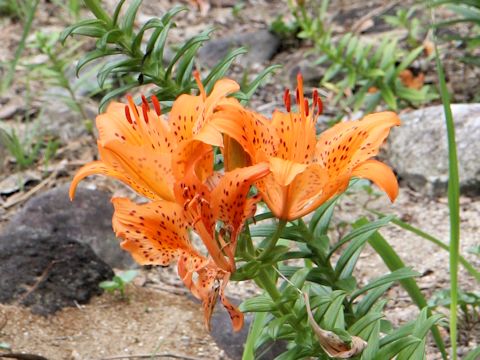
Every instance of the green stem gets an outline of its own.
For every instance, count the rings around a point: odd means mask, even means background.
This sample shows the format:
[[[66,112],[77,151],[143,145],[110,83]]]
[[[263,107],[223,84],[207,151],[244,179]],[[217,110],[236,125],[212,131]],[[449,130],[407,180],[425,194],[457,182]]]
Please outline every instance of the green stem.
[[[263,250],[258,258],[259,261],[264,260],[268,255],[275,247],[277,243],[281,236],[283,230],[287,223],[287,221],[281,219],[278,224],[277,228],[275,232],[272,236],[266,247]]]

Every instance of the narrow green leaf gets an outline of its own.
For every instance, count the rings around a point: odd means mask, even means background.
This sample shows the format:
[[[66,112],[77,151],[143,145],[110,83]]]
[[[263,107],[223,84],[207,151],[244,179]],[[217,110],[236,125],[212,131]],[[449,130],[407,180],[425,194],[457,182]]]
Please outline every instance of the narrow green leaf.
[[[130,82],[132,83],[128,83],[109,92],[101,99],[99,106],[99,111],[102,112],[108,102],[112,99],[117,98],[121,95],[122,95],[129,90],[133,88],[138,86],[138,82]]]
[[[97,79],[100,87],[103,87],[106,80],[109,75],[117,68],[125,68],[130,69],[141,64],[139,59],[134,59],[128,58],[123,60],[122,60],[111,63],[106,63],[99,71],[97,75]]]
[[[420,275],[418,272],[414,271],[410,268],[406,267],[407,268],[401,268],[392,272],[389,274],[380,277],[369,283],[362,288],[352,293],[351,298],[351,302],[357,297],[365,292],[375,288],[386,284],[390,284],[396,281],[403,280],[409,278],[415,277]]]
[[[112,22],[113,26],[116,26],[117,24],[118,18],[120,14],[121,9],[123,6],[125,2],[125,0],[120,0],[116,6],[114,12],[113,19],[112,17]]]
[[[358,226],[354,226],[354,230],[345,236],[333,247],[328,255],[328,259],[341,247],[348,242],[354,240],[359,241],[358,239],[363,240],[361,239],[368,238],[380,228],[388,224],[393,217],[392,215],[388,217],[382,218],[378,220],[370,222],[367,221],[363,222]],[[356,222],[359,224],[361,222]]]
[[[471,351],[465,356],[463,360],[478,360],[480,357],[480,346]]]
[[[421,342],[421,340],[415,337],[411,336],[407,336],[407,337],[397,340],[381,348],[377,355],[375,356],[374,360],[379,360],[392,359],[401,351],[406,348],[410,346],[414,346]]]
[[[125,14],[124,20],[122,25],[122,29],[126,35],[130,37],[131,36],[133,32],[134,22],[139,8],[142,2],[142,0],[132,0],[130,5],[127,10]]]
[[[440,59],[437,47],[435,42],[435,56],[441,96],[444,109],[447,132],[449,173],[448,180],[448,195],[450,226],[450,260],[449,264],[451,293],[450,322],[450,336],[452,348],[452,360],[457,360],[457,325],[458,281],[458,269],[460,241],[460,213],[459,200],[460,192],[457,150],[455,136],[455,127],[450,103],[449,92],[447,88],[444,71]]]
[[[267,316],[267,313],[255,313],[248,334],[244,347],[243,355],[242,356],[242,360],[250,360],[255,358],[255,354],[254,347],[256,339],[258,338],[263,330],[264,322]]]
[[[84,0],[84,3],[87,8],[96,16],[96,18],[102,21],[107,24],[111,23],[111,20],[109,16],[101,6],[100,2],[97,0]]]
[[[203,81],[204,86],[209,94],[212,88],[215,82],[224,75],[224,68],[227,67],[227,69],[237,56],[247,53],[247,49],[242,47],[243,48],[239,48],[231,50],[212,68],[209,74]]]
[[[381,296],[385,294],[385,293],[391,285],[393,283],[387,283],[383,285],[373,289],[366,295],[365,295],[357,305],[355,309],[355,313],[357,317],[363,316],[367,314],[375,303]]]
[[[378,312],[373,312],[375,313],[370,313],[364,316],[355,322],[348,330],[348,332],[352,335],[357,336],[369,326],[373,323],[383,318],[383,314]]]
[[[380,90],[381,95],[386,104],[388,105],[390,109],[395,110],[393,111],[397,110],[397,102],[394,94],[389,85],[382,82],[377,83],[377,84]]]
[[[198,47],[210,38],[210,33],[214,30],[211,28],[205,30],[200,34],[189,39],[187,41],[176,53],[174,57],[169,64],[165,74],[165,78],[169,78],[173,70],[173,67],[188,50],[193,47],[198,49]]]
[[[393,248],[388,243],[377,231],[369,238],[369,243],[382,259],[391,272],[405,267],[405,265]],[[410,278],[399,281],[401,284],[418,307],[421,309],[427,306],[427,303],[425,298],[421,292],[415,280]],[[437,328],[433,327],[431,330],[435,341],[444,359],[446,359],[446,354],[445,345]],[[353,226],[356,227],[368,224],[368,220],[364,218],[360,218]],[[429,317],[431,314],[429,311]]]
[[[107,32],[105,24],[106,25],[103,21],[96,19],[87,19],[79,22],[70,26],[63,30],[59,36],[59,41],[63,44],[68,36],[74,34],[77,29],[82,27],[93,26],[99,26],[103,27],[104,31]]]
[[[239,310],[243,312],[267,312],[276,310],[276,306],[274,302],[268,296],[264,295],[260,295],[243,301],[239,306]]]
[[[119,51],[109,50],[102,50],[96,49],[88,53],[79,60],[76,66],[75,73],[76,71],[76,76],[78,77],[80,70],[86,65],[92,61],[93,61],[102,57],[117,54],[119,53]]]
[[[422,53],[424,49],[424,45],[421,45],[409,52],[408,54],[397,67],[395,73],[395,77],[398,77],[399,74],[409,66],[414,60],[418,58],[418,56]]]

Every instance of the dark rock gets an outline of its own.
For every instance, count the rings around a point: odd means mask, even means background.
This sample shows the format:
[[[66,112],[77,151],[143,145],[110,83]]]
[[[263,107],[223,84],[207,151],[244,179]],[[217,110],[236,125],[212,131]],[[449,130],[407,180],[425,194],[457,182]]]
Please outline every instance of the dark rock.
[[[272,58],[276,53],[280,45],[280,40],[278,37],[267,30],[260,30],[253,32],[239,34],[209,41],[200,49],[198,54],[200,63],[210,68],[216,65],[218,61],[222,59],[231,50],[241,47],[247,48],[248,53],[239,57],[239,62],[244,66],[255,64],[260,64]]]
[[[30,199],[22,210],[13,217],[5,229],[5,233],[11,233],[20,230],[30,230],[45,237],[52,236],[59,239],[68,238],[90,246],[99,257],[113,268],[125,269],[133,267],[135,263],[129,254],[121,249],[112,229],[111,221],[113,214],[113,208],[110,202],[110,194],[101,191],[88,189],[84,187],[78,187],[74,202],[70,201],[68,195],[69,183],[47,191]]]
[[[241,360],[242,358],[244,347],[253,318],[252,314],[246,314],[244,327],[238,332],[233,331],[229,317],[223,309],[222,306],[217,306],[211,320],[211,335],[219,347],[224,350],[227,355],[233,360]],[[262,347],[257,353],[256,359],[261,360],[273,360],[279,355],[286,351],[286,342],[282,341],[276,341]],[[233,300],[232,303],[238,303],[238,301]]]
[[[402,123],[400,127],[392,129],[386,154],[386,158],[400,177],[401,181],[415,190],[431,196],[442,196],[446,195],[448,180],[448,149],[446,128],[443,108],[440,104],[401,115]],[[460,183],[461,192],[466,195],[480,195],[480,163],[477,158],[480,151],[480,120],[480,104],[453,104],[452,109],[455,125]]]
[[[92,296],[100,294],[101,290],[97,285],[102,281],[112,278],[114,274],[110,267],[97,257],[87,245],[79,243],[63,235],[55,234],[46,235],[31,229],[25,229],[0,236],[0,272],[2,280],[0,284],[0,302],[5,303],[16,302],[32,308],[32,312],[44,315],[50,314],[64,307],[88,302]]]

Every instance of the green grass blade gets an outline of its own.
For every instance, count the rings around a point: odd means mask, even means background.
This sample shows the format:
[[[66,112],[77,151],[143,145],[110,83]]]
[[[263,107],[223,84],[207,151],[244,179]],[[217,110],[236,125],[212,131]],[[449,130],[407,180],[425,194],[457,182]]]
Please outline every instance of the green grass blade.
[[[391,272],[406,267],[404,263],[395,251],[382,236],[377,231],[369,238],[369,243],[382,259]],[[399,281],[417,306],[421,309],[425,308],[427,305],[426,299],[421,292],[415,280],[410,278]],[[447,356],[445,346],[437,327],[432,327],[431,331],[435,341],[441,353],[444,360],[446,360]],[[361,218],[352,226],[359,227],[369,223],[367,219]],[[431,316],[430,309],[427,314]]]
[[[30,32],[36,10],[40,0],[31,0],[29,4],[27,11],[27,16],[23,30],[22,36],[19,44],[15,52],[15,56],[10,65],[10,67],[4,79],[1,84],[0,92],[2,92],[9,88],[13,80],[16,66],[25,47],[26,40]]]
[[[442,249],[448,252],[450,251],[450,246],[439,239],[433,236],[414,226],[403,221],[396,217],[395,217],[390,221],[401,228],[419,236],[433,243]],[[470,275],[476,279],[476,281],[480,282],[480,273],[466,258],[459,254],[459,261],[462,266],[468,271]],[[387,216],[379,211],[374,210],[368,210],[378,216],[382,217]]]
[[[457,334],[458,274],[459,253],[460,241],[460,217],[459,198],[460,192],[459,185],[458,162],[455,135],[455,128],[450,104],[449,95],[442,65],[439,56],[435,40],[435,52],[436,64],[439,81],[440,93],[444,109],[447,132],[449,169],[448,196],[450,223],[450,286],[451,290],[450,323],[450,336],[452,347],[452,360],[457,360]]]

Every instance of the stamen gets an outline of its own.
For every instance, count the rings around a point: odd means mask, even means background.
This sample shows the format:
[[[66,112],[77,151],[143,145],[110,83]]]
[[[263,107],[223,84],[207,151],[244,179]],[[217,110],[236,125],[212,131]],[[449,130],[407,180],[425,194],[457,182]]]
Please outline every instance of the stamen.
[[[300,92],[298,86],[296,89],[296,104],[299,105],[300,105]]]
[[[291,101],[290,92],[288,88],[286,88],[284,94],[284,101],[285,107],[288,113],[289,112],[291,111]]]
[[[136,106],[131,95],[128,95],[126,96],[131,109],[132,109],[133,114],[135,119],[135,121],[137,124],[140,123],[139,119],[139,114]]]
[[[131,124],[133,123],[130,112],[129,107],[128,105],[125,105],[125,115],[127,119],[127,121]]]
[[[317,100],[318,115],[322,114],[323,112],[323,103],[321,99],[320,100],[320,96]]]
[[[142,110],[144,119],[146,124],[148,124],[149,120],[148,115],[149,108],[148,103],[144,102],[143,101],[143,94],[142,96]],[[145,100],[146,102],[146,99]]]
[[[312,103],[312,114],[313,116],[317,116],[316,111],[315,111],[317,106],[318,100],[318,90],[316,89],[313,90]]]
[[[318,98],[318,90],[316,89],[313,90],[313,95],[312,100],[313,106],[316,106]]]
[[[308,118],[309,112],[309,107],[308,100],[306,99],[304,99],[304,106],[305,110],[305,114]]]
[[[155,95],[152,95],[151,98],[152,103],[156,113],[159,117],[161,114],[161,108],[160,103],[158,99]]]
[[[141,95],[142,103],[146,105],[147,109],[150,110],[150,107],[148,101],[144,95],[143,94]]]
[[[195,79],[201,95],[204,101],[206,98],[206,92],[204,88],[200,78],[200,74],[198,70],[194,70],[196,71],[193,71],[193,75]]]

